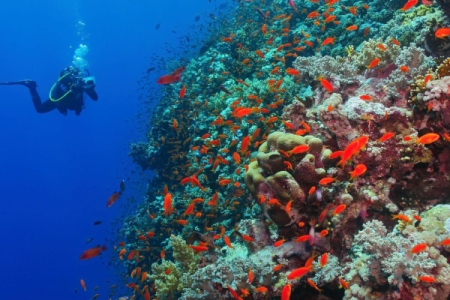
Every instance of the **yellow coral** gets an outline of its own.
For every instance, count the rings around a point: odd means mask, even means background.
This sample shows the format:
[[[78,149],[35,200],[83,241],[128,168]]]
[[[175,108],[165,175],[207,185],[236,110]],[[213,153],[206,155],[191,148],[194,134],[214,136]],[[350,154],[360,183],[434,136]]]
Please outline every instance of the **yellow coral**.
[[[346,50],[349,57],[353,55],[355,51],[354,48],[354,46],[353,45],[350,45],[344,49]]]

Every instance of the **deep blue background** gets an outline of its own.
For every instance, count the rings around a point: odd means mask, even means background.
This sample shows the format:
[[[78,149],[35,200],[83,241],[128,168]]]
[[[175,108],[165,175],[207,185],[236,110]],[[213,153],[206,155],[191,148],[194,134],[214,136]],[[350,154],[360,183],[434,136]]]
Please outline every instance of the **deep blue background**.
[[[79,20],[86,24],[84,31],[90,37],[84,41],[90,49],[87,59],[90,63],[90,71],[97,79],[98,103],[87,98],[86,107],[78,118],[72,111],[65,117],[56,110],[46,114],[35,113],[27,88],[22,86],[0,86],[0,173],[0,234],[1,246],[0,299],[16,300],[41,299],[91,299],[94,286],[99,285],[100,299],[108,299],[108,287],[115,282],[115,277],[102,263],[108,261],[104,258],[95,258],[84,262],[78,259],[83,251],[109,238],[109,222],[121,214],[119,204],[106,209],[106,201],[113,191],[117,190],[120,180],[128,176],[133,166],[127,155],[129,142],[143,139],[142,133],[138,134],[136,123],[124,121],[133,119],[139,109],[137,81],[151,64],[150,57],[151,53],[165,54],[161,46],[165,41],[173,44],[176,51],[176,38],[186,33],[196,14],[212,11],[217,4],[205,0],[175,1],[87,1],[47,1],[16,0],[2,2],[0,13],[0,82],[30,78],[36,80],[42,100],[46,100],[49,90],[63,68],[70,65],[75,48],[82,42],[76,26]],[[81,291],[80,278],[85,280],[89,292]],[[95,220],[103,220],[102,226],[92,226]],[[153,29],[158,22],[162,23],[160,31]],[[95,238],[91,244],[84,244],[89,237]],[[78,288],[78,293],[74,294],[74,288]],[[174,28],[178,34],[171,33]]]

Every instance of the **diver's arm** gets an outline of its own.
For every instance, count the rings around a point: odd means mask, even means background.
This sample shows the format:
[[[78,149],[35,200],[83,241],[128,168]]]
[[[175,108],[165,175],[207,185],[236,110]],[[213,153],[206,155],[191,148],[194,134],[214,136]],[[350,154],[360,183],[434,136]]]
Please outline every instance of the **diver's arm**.
[[[95,90],[93,89],[95,88],[89,88],[91,89],[86,89],[85,91],[92,100],[96,101],[98,100],[98,96]]]

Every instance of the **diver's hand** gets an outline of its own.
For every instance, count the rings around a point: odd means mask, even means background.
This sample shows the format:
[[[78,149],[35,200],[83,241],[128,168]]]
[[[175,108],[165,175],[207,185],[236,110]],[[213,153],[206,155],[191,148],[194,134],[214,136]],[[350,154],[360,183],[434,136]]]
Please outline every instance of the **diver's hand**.
[[[20,80],[22,81],[18,81],[18,83],[23,85],[29,88],[30,89],[35,89],[37,86],[36,82],[33,80]]]

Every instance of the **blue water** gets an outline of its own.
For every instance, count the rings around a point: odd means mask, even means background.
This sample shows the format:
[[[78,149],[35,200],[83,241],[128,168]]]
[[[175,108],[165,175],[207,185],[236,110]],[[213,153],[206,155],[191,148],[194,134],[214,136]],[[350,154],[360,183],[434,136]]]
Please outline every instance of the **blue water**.
[[[45,114],[36,114],[27,88],[22,86],[0,86],[1,109],[0,114],[0,165],[1,175],[0,226],[1,246],[0,299],[16,300],[39,299],[90,299],[96,293],[100,294],[99,299],[107,299],[109,285],[117,284],[116,268],[107,268],[108,250],[104,256],[81,262],[78,258],[82,252],[113,237],[111,222],[122,215],[120,203],[107,209],[106,201],[119,186],[120,180],[128,178],[135,167],[127,156],[129,143],[144,138],[135,119],[140,107],[138,81],[148,68],[152,66],[151,55],[155,53],[163,57],[166,50],[162,47],[167,41],[177,52],[177,38],[187,33],[197,14],[212,11],[217,4],[198,0],[188,1],[41,1],[19,0],[3,2],[0,11],[0,81],[11,81],[29,78],[37,81],[39,94],[44,102],[47,98],[48,92],[62,69],[71,64],[74,52],[80,43],[88,44],[90,51],[86,58],[90,64],[89,71],[96,77],[99,100],[95,103],[87,97],[86,107],[78,118],[71,110],[65,117],[56,110]],[[134,191],[129,191],[118,201],[125,201],[132,193],[139,196],[145,187],[136,186]],[[89,290],[85,293],[81,288],[79,280],[83,278]],[[86,24],[81,32],[77,25],[81,21]],[[98,226],[92,225],[97,219],[104,222]],[[160,22],[162,27],[157,31],[153,28]],[[86,244],[87,238],[95,238],[90,244]],[[99,291],[93,292],[94,286],[99,286]]]

